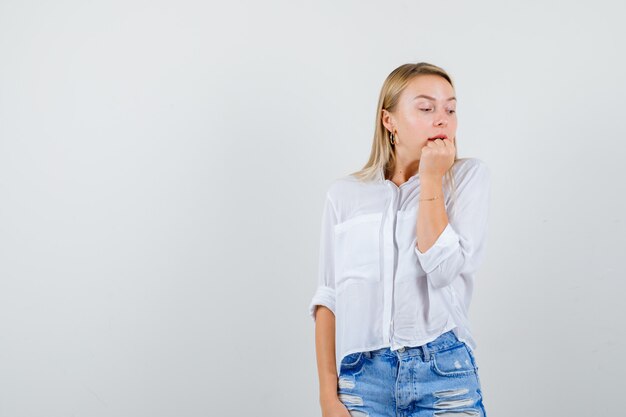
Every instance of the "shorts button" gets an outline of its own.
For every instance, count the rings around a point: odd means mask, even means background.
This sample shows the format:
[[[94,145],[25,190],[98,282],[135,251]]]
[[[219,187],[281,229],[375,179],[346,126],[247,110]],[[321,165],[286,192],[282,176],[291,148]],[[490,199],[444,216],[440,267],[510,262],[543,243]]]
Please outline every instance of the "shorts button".
[[[405,347],[401,347],[401,348],[397,350],[400,352],[404,352],[405,351]]]

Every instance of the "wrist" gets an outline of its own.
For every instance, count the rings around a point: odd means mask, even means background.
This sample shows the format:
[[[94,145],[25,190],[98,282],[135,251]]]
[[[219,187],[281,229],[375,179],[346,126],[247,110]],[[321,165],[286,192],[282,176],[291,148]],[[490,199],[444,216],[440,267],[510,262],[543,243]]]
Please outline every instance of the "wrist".
[[[322,392],[323,393],[320,393],[319,401],[320,399],[320,404],[323,404],[331,402],[338,400],[338,393],[336,392]]]
[[[443,180],[443,175],[431,174],[429,175],[421,175],[420,178],[420,183],[423,184],[432,184],[441,185]]]

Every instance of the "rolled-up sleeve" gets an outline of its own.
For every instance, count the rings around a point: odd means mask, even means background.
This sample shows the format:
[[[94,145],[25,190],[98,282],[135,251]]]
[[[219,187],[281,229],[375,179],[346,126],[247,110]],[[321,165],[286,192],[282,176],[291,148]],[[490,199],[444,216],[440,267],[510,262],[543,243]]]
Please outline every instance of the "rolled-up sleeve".
[[[420,252],[415,244],[415,250],[422,269],[426,272],[428,280],[433,287],[440,288],[450,284],[456,278],[461,275],[472,275],[482,263],[485,254],[490,192],[490,172],[486,163],[477,159],[475,164],[470,168],[457,187],[457,195],[448,208],[448,218],[449,222],[432,246],[424,253]]]
[[[320,237],[318,277],[316,290],[309,305],[309,313],[314,321],[317,306],[322,305],[328,308],[335,314],[335,304],[334,253],[334,227],[337,223],[337,217],[335,208],[327,192],[323,210]]]

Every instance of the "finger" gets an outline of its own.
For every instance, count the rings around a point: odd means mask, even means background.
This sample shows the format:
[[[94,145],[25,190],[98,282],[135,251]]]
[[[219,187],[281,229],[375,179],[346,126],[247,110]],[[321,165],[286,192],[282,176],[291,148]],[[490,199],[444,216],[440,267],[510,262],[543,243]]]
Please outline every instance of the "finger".
[[[448,141],[447,145],[452,148],[455,148],[456,144],[455,142],[455,138],[451,139],[448,139]]]

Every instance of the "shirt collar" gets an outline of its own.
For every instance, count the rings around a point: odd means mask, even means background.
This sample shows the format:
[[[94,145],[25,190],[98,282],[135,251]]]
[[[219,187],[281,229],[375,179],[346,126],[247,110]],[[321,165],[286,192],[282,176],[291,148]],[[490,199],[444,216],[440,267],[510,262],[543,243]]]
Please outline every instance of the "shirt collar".
[[[378,170],[378,181],[381,182],[385,182],[386,180],[384,171],[384,167],[380,167]],[[404,184],[415,181],[419,179],[419,173],[417,172],[407,180]]]

